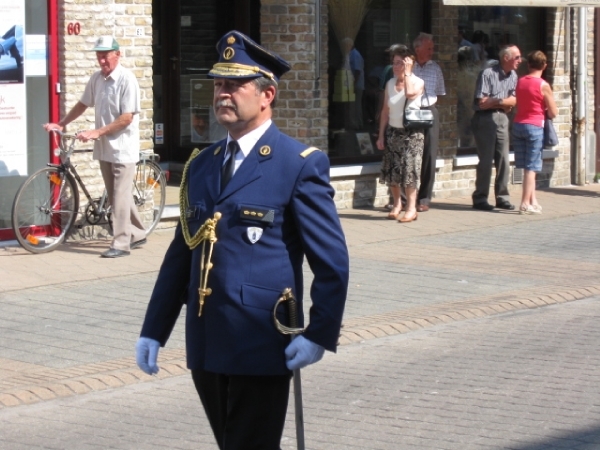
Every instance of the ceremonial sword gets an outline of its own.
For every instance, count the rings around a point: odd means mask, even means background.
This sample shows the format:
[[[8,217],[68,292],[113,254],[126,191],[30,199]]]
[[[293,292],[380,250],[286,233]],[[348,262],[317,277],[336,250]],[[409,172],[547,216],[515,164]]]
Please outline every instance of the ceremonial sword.
[[[277,329],[280,333],[291,336],[293,340],[297,335],[302,333],[304,329],[299,327],[297,304],[295,297],[293,295],[291,288],[285,288],[275,306],[273,312],[273,318]],[[297,450],[305,450],[304,435],[304,427],[301,380],[300,369],[293,369],[293,375],[294,397],[297,446]],[[288,302],[289,327],[282,325],[278,320],[276,316],[277,308],[284,301]]]

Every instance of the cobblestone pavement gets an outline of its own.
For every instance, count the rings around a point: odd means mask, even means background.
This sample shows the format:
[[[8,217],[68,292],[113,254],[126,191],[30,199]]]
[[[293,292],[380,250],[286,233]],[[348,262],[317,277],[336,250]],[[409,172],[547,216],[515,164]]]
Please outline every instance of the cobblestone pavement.
[[[575,302],[440,325],[425,330],[342,346],[336,356],[328,355],[322,362],[302,371],[307,449],[421,449],[467,450],[494,449],[535,450],[566,449],[590,450],[600,448],[600,356],[597,345],[600,340],[599,296]],[[0,410],[0,444],[7,449],[181,449],[216,448],[189,376],[182,375],[76,396]],[[293,410],[290,405],[282,449],[295,449]]]
[[[339,211],[351,252],[351,283],[339,352],[303,371],[308,448],[417,449],[600,449],[597,375],[600,364],[597,344],[600,331],[596,303],[600,297],[600,186],[552,189],[539,192],[545,214],[533,217],[504,212],[487,213],[471,210],[468,199],[439,200],[414,223],[403,225],[387,220],[379,210]],[[30,255],[15,246],[0,249],[0,448],[104,449],[215,448],[185,367],[181,321],[159,359],[162,370],[157,377],[146,376],[135,367],[133,349],[149,294],[173,230],[154,232],[146,246],[119,260],[98,259],[107,242],[69,243],[51,254]],[[294,448],[293,413],[291,409],[282,448]]]

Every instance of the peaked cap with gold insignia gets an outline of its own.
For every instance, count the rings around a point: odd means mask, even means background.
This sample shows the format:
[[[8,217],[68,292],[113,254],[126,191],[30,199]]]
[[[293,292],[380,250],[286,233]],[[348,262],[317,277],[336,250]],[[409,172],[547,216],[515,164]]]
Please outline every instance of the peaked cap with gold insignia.
[[[282,75],[290,70],[290,65],[284,59],[262,47],[241,32],[233,30],[225,34],[219,41],[216,46],[219,56],[219,60],[208,73],[209,76],[217,78],[258,78],[263,76],[272,80],[277,83]]]

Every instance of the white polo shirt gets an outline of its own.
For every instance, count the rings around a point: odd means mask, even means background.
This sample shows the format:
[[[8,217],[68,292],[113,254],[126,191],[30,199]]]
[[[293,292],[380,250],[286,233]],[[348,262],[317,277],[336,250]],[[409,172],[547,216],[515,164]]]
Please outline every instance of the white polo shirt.
[[[136,76],[119,63],[109,76],[105,78],[101,71],[95,72],[91,77],[80,100],[84,105],[95,108],[95,125],[96,129],[100,128],[115,121],[119,116],[125,113],[134,113],[133,120],[129,126],[118,132],[100,137],[100,139],[95,141],[93,155],[94,159],[115,163],[136,163],[139,159],[140,142],[139,131],[140,91]]]

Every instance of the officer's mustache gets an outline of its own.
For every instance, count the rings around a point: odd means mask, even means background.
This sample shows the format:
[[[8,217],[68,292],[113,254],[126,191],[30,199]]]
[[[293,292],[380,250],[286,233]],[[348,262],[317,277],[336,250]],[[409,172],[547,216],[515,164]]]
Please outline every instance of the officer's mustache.
[[[223,107],[230,108],[234,110],[235,111],[237,110],[236,106],[233,103],[226,100],[220,100],[215,104],[215,108],[217,109]]]

